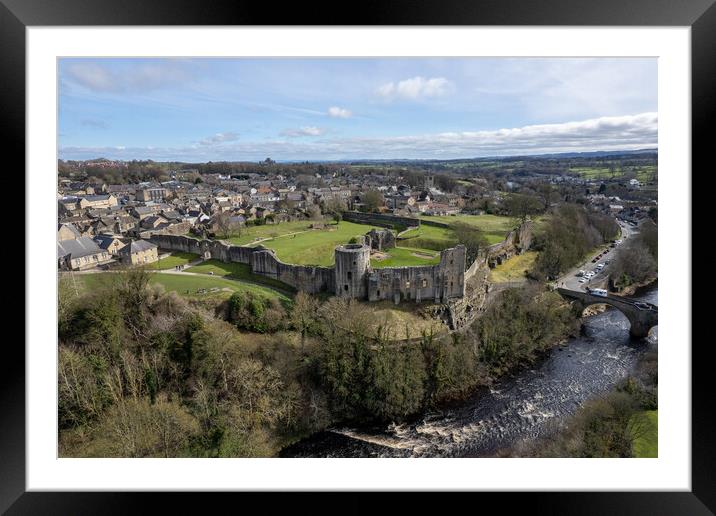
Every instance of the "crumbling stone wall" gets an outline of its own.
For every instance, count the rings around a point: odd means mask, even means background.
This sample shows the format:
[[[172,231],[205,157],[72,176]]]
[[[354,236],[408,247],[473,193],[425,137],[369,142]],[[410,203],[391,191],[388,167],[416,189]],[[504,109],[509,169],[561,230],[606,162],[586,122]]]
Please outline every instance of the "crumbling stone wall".
[[[407,300],[418,302],[425,301],[441,302],[462,297],[464,293],[466,251],[463,245],[441,251],[440,263],[432,266],[398,267],[373,270],[370,265],[370,247],[364,243],[339,246],[336,250],[336,265],[332,267],[316,267],[287,264],[278,259],[273,251],[262,246],[252,247],[235,246],[220,241],[195,239],[184,236],[156,234],[149,239],[163,249],[193,253],[209,258],[248,264],[252,272],[276,279],[296,289],[310,293],[329,292],[337,296],[373,300],[390,299],[397,303]]]
[[[533,225],[532,221],[527,220],[517,228],[509,232],[503,241],[488,247],[479,253],[476,262],[473,266],[477,268],[485,264],[492,268],[502,263],[515,255],[520,254],[529,249],[531,245],[533,236]],[[474,269],[470,274],[474,274]]]
[[[365,235],[365,243],[373,250],[381,251],[385,249],[394,248],[396,245],[396,237],[390,229],[385,229],[381,230],[373,229]]]

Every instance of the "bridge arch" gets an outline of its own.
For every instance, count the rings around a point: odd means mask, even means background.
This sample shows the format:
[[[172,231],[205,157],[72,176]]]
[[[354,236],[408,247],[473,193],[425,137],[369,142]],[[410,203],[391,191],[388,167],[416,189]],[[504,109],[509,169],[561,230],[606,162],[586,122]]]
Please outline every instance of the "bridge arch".
[[[658,307],[647,303],[640,303],[629,299],[613,296],[599,296],[585,292],[580,292],[562,288],[556,290],[565,298],[579,303],[582,311],[588,307],[598,304],[605,304],[616,308],[626,316],[630,324],[630,335],[635,338],[643,338],[647,337],[651,328],[658,325]]]

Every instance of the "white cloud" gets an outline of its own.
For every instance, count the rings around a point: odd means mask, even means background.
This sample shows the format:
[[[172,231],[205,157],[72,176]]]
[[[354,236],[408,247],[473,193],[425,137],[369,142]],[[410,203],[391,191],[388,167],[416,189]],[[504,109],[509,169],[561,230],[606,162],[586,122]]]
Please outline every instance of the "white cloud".
[[[341,118],[348,118],[352,116],[352,112],[346,109],[334,106],[328,109],[328,115],[332,117]]]
[[[312,126],[304,126],[297,129],[287,129],[282,132],[281,135],[289,137],[317,136],[323,135],[324,130],[318,127]]]
[[[167,61],[136,64],[122,69],[118,69],[92,62],[82,62],[70,64],[63,68],[64,76],[72,82],[95,92],[110,93],[144,92],[185,83],[192,80],[192,76],[179,66],[181,62]]]
[[[378,95],[386,99],[391,100],[397,98],[401,99],[414,100],[443,96],[453,91],[454,87],[450,81],[443,77],[429,78],[429,79],[419,76],[396,82],[390,82],[382,85],[375,91]]]
[[[205,146],[209,146],[222,144],[228,142],[236,141],[238,139],[238,135],[233,132],[226,132],[222,133],[217,133],[214,135],[203,139],[199,141],[199,144]]]
[[[544,124],[494,130],[457,132],[391,137],[359,137],[324,139],[318,142],[309,140],[281,141],[245,141],[217,146],[166,148],[131,148],[118,152],[112,147],[89,148],[69,147],[59,149],[62,159],[88,159],[100,156],[118,159],[193,160],[249,160],[262,159],[268,156],[278,160],[353,159],[409,159],[432,158],[445,159],[493,156],[530,155],[565,152],[581,152],[601,150],[631,150],[657,147],[658,113],[649,112],[635,115],[607,117],[553,124]]]

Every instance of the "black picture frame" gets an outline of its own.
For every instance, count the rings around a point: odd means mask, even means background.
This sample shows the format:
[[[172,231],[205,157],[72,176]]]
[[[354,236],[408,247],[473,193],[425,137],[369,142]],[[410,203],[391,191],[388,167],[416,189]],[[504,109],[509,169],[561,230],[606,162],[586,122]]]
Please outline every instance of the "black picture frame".
[[[692,38],[692,164],[706,172],[711,143],[708,128],[716,118],[716,6],[713,0],[520,0],[458,1],[395,0],[382,2],[365,0],[340,14],[335,3],[322,7],[299,2],[278,5],[241,1],[204,2],[197,0],[0,0],[0,108],[4,151],[22,171],[25,165],[25,29],[32,26],[195,25],[457,25],[690,26]],[[713,514],[716,509],[716,461],[708,342],[701,347],[692,347],[692,492],[544,493],[481,494],[480,498],[496,498],[501,505],[525,504],[532,514]],[[145,512],[149,498],[160,497],[165,512],[177,507],[179,513],[193,512],[194,504],[206,508],[205,503],[182,494],[25,492],[25,351],[14,342],[14,349],[5,348],[5,357],[0,363],[0,510],[12,514],[120,514]],[[353,494],[353,501],[323,502],[326,509],[362,513],[374,505],[373,494]],[[403,511],[425,504],[420,494],[401,501]],[[283,501],[281,496],[262,497],[263,510]],[[312,505],[311,512],[321,509]]]

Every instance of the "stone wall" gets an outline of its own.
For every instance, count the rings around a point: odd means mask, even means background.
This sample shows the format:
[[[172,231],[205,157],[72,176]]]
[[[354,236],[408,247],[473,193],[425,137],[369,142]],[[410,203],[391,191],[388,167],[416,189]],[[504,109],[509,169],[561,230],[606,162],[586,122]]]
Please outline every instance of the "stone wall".
[[[381,251],[385,249],[394,248],[396,245],[396,237],[390,229],[386,229],[380,230],[374,229],[365,234],[365,243],[373,250]]]
[[[262,246],[251,247],[237,246],[214,240],[201,240],[179,235],[155,234],[149,239],[163,249],[187,252],[223,261],[247,264],[253,273],[276,279],[298,290],[310,293],[328,292],[338,296],[372,301],[391,300],[396,303],[403,301],[445,303],[465,298],[467,281],[477,284],[469,291],[480,292],[486,282],[486,271],[505,260],[528,249],[532,238],[532,223],[527,221],[508,234],[503,242],[490,246],[480,253],[476,261],[466,270],[466,248],[461,245],[441,251],[438,265],[394,267],[373,270],[370,265],[370,252],[374,239],[372,230],[364,239],[364,243],[352,244],[337,247],[335,253],[335,267],[306,266],[283,263],[273,251]],[[464,303],[468,307],[457,311],[466,311],[476,303]]]
[[[343,219],[350,222],[365,224],[370,224],[378,226],[389,227],[401,226],[408,227],[419,227],[422,220],[415,218],[405,217],[389,214],[366,213],[358,212],[343,212]]]
[[[488,247],[480,253],[476,262],[481,262],[487,264],[491,269],[515,255],[520,254],[529,249],[531,245],[533,232],[533,223],[527,220],[517,228],[509,232],[503,241]],[[478,268],[482,264],[477,264]]]
[[[262,246],[248,247],[230,245],[224,242],[211,240],[200,240],[178,235],[155,234],[149,239],[163,249],[192,253],[226,262],[247,263],[253,273],[276,279],[296,289],[310,293],[328,292],[338,296],[375,301],[389,299],[397,303],[405,300],[441,302],[462,297],[464,293],[466,251],[463,245],[441,251],[440,264],[430,266],[398,267],[371,270],[370,261],[370,247],[365,244],[348,244],[337,248],[335,252],[336,263],[335,267],[318,267],[287,264],[278,259],[273,251]]]

